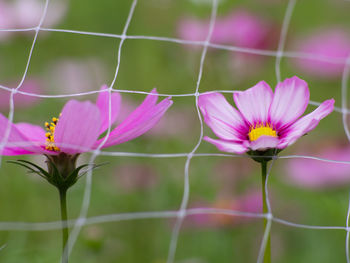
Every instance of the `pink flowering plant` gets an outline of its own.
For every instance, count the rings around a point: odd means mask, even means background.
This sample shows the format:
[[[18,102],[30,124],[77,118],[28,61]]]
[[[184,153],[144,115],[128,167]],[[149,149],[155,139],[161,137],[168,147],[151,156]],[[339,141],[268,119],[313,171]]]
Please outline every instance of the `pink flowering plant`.
[[[13,163],[20,165],[41,176],[58,189],[60,195],[61,211],[63,226],[63,249],[68,239],[66,199],[66,192],[84,173],[82,168],[93,169],[96,165],[92,167],[87,164],[76,167],[76,162],[80,154],[98,149],[120,144],[133,139],[145,133],[156,124],[172,104],[171,98],[166,98],[157,104],[158,96],[155,88],[138,107],[106,136],[102,136],[110,126],[116,122],[121,105],[121,95],[114,91],[110,96],[107,90],[108,86],[103,86],[95,104],[89,101],[70,100],[64,106],[59,118],[53,117],[51,121],[44,124],[45,128],[28,123],[12,123],[0,113],[0,138],[5,144],[0,154],[10,156],[41,154],[46,156],[47,170],[35,164],[25,160],[11,161]]]
[[[266,175],[267,162],[272,160],[273,156],[312,130],[318,125],[319,121],[331,113],[334,107],[334,99],[325,100],[316,110],[302,117],[300,117],[305,111],[309,102],[310,95],[307,83],[298,77],[286,78],[283,82],[277,84],[274,93],[266,82],[261,81],[251,88],[245,91],[238,91],[233,93],[233,98],[238,110],[231,106],[222,94],[218,93],[207,93],[200,96],[198,102],[199,107],[204,117],[205,122],[220,139],[214,139],[207,136],[203,139],[213,144],[221,151],[239,154],[247,153],[256,161],[261,163],[262,175],[263,212],[268,213],[265,195]],[[270,237],[265,252],[264,262],[270,262]],[[268,222],[265,218],[265,227]]]

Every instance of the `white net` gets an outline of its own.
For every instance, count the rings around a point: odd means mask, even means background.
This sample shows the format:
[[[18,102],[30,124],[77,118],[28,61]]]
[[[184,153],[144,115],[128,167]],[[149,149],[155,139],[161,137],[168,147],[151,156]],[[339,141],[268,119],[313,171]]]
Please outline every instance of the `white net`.
[[[211,36],[214,28],[218,6],[218,0],[213,0],[209,29],[205,41],[193,41],[174,38],[142,35],[128,35],[127,31],[137,5],[137,0],[132,1],[128,17],[121,35],[63,29],[47,28],[42,27],[49,5],[49,0],[46,0],[38,27],[18,29],[1,29],[0,32],[34,31],[35,35],[29,52],[25,70],[17,87],[13,89],[5,86],[0,86],[1,89],[5,90],[11,94],[10,98],[8,120],[13,123],[15,110],[14,97],[18,94],[35,97],[46,98],[64,98],[95,94],[101,91],[97,90],[85,92],[58,95],[38,94],[22,91],[21,88],[26,78],[39,33],[44,31],[105,37],[120,40],[117,52],[117,63],[114,76],[108,88],[109,95],[113,92],[141,94],[152,94],[142,91],[114,89],[118,76],[122,57],[122,49],[126,39],[138,39],[177,43],[183,45],[193,45],[203,47],[199,63],[197,82],[192,92],[180,94],[168,94],[162,93],[158,96],[187,97],[194,97],[196,110],[200,124],[200,132],[197,143],[191,151],[185,153],[151,154],[128,152],[106,152],[101,150],[109,135],[110,129],[108,129],[106,138],[96,150],[92,152],[89,163],[93,164],[98,156],[115,156],[153,158],[185,158],[184,177],[184,186],[181,204],[178,210],[173,211],[140,212],[111,214],[92,217],[87,217],[90,204],[93,171],[87,172],[83,200],[78,218],[69,220],[68,224],[71,229],[66,251],[69,256],[72,251],[83,226],[94,224],[140,219],[169,218],[176,219],[172,232],[167,259],[168,263],[174,262],[177,248],[179,234],[185,218],[192,215],[207,214],[216,214],[256,218],[266,218],[268,222],[260,246],[257,262],[262,262],[267,240],[270,233],[272,223],[277,223],[293,227],[317,230],[341,230],[346,231],[345,249],[347,262],[350,262],[349,253],[349,226],[350,200],[346,221],[343,226],[326,226],[298,224],[274,216],[272,208],[269,201],[268,184],[265,185],[266,201],[268,205],[268,214],[254,213],[226,209],[210,208],[188,208],[190,189],[189,173],[192,159],[196,157],[204,158],[212,156],[227,157],[238,157],[237,155],[220,153],[215,154],[205,153],[196,153],[203,139],[204,125],[198,106],[203,68],[208,48],[275,57],[275,72],[277,82],[281,81],[281,59],[286,58],[305,58],[345,65],[342,80],[342,99],[341,108],[335,108],[335,111],[341,113],[345,132],[350,142],[350,134],[347,123],[348,108],[346,99],[350,72],[350,55],[347,60],[338,58],[322,57],[306,53],[284,51],[290,21],[296,4],[296,0],[290,0],[285,13],[277,51],[247,48],[211,43]],[[62,225],[60,221],[31,223],[23,222],[0,222],[0,231],[12,231],[16,230],[27,231],[44,231],[61,229]],[[301,158],[333,163],[350,165],[348,161],[332,160],[313,156],[295,155],[274,156],[268,171],[267,179],[275,161],[279,159]],[[0,143],[0,152],[8,143],[11,126],[8,126],[4,137]],[[213,90],[209,92],[233,93],[235,91],[219,90]],[[310,101],[310,105],[321,105],[315,101]],[[111,100],[109,106],[109,116],[111,116]],[[3,158],[0,154],[0,164]],[[0,247],[0,253],[4,247]]]

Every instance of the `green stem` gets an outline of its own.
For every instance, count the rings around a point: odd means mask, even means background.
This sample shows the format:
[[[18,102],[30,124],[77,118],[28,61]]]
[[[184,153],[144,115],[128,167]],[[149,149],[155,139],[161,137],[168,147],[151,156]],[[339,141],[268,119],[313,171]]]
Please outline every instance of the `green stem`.
[[[63,253],[65,252],[65,248],[67,243],[69,234],[68,233],[67,214],[67,207],[66,194],[67,190],[65,189],[59,189],[60,201],[61,214],[62,226],[62,263],[68,263],[68,260],[67,253]]]
[[[268,209],[266,201],[266,197],[265,188],[267,173],[267,162],[261,162],[261,166],[262,182],[262,195],[263,209],[263,213],[265,214],[269,212]],[[271,246],[270,233],[268,233],[268,237],[265,250],[264,257],[264,263],[270,263],[271,261]],[[267,221],[266,217],[265,219],[264,217],[264,228],[266,232]]]

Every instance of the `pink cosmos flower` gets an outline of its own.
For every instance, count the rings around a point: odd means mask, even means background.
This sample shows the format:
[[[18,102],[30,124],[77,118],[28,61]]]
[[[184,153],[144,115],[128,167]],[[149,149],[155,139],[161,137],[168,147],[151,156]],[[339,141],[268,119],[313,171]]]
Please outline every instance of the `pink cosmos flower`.
[[[307,38],[304,38],[298,46],[298,51],[301,52],[310,54],[319,57],[327,59],[342,59],[345,61],[350,54],[350,37],[345,30],[337,29],[330,29],[324,31],[318,32],[314,34]],[[295,60],[295,65],[303,71],[318,77],[337,77],[342,75],[344,69],[344,65],[340,63],[332,63],[325,61],[310,59],[305,58],[305,59],[300,58]]]
[[[288,176],[287,180],[299,186],[306,188],[325,188],[349,185],[350,183],[350,165],[346,164],[327,162],[308,159],[301,159],[297,158],[288,161],[286,172]],[[340,147],[332,146],[324,148],[317,156],[327,159],[341,161],[350,161],[350,147]]]
[[[109,94],[107,90],[99,93],[96,104],[86,101],[82,102],[74,100],[71,100],[66,103],[59,118],[52,118],[52,122],[46,124],[47,132],[41,127],[27,123],[20,123],[14,124],[9,122],[7,118],[0,114],[0,136],[1,140],[5,135],[8,124],[11,129],[7,144],[2,151],[2,155],[43,154],[51,156],[59,155],[62,153],[69,155],[75,155],[92,150],[97,148],[105,138],[99,138],[107,129],[109,125]],[[167,98],[157,104],[157,93],[155,89],[146,98],[141,105],[136,108],[126,119],[115,128],[111,132],[103,147],[103,148],[119,144],[133,139],[141,135],[153,127],[159,120],[172,103],[171,99]],[[119,93],[112,93],[111,100],[111,124],[115,123],[121,104],[121,97]],[[101,90],[107,89],[107,86],[103,86]]]
[[[239,111],[232,107],[220,93],[209,93],[199,96],[198,104],[203,115],[205,122],[220,139],[213,139],[206,136],[204,140],[216,145],[219,150],[229,152],[240,154],[250,151],[265,151],[269,149],[283,149],[292,144],[299,138],[316,127],[320,120],[332,112],[334,105],[334,99],[324,101],[316,110],[298,119],[304,113],[309,101],[309,90],[306,82],[295,76],[277,84],[274,94],[267,82],[261,81],[251,88],[245,91],[240,91],[234,92],[233,97],[236,105]]]

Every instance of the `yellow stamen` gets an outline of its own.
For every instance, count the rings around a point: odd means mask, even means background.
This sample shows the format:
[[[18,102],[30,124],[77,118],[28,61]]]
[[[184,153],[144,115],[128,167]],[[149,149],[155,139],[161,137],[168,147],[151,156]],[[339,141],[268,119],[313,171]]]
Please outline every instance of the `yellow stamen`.
[[[56,126],[59,120],[58,118],[53,117],[52,120],[52,122],[45,122],[45,126],[48,132],[45,135],[47,139],[46,140],[46,150],[54,151],[59,152],[60,150],[55,144],[54,138],[54,134]]]
[[[277,137],[277,133],[269,123],[265,124],[267,125],[262,124],[258,124],[254,127],[251,127],[249,133],[248,132],[249,139],[250,141],[254,141],[258,139],[258,138],[262,136],[266,136]]]

